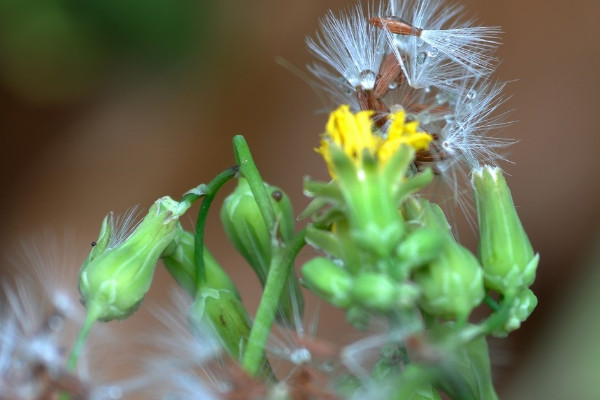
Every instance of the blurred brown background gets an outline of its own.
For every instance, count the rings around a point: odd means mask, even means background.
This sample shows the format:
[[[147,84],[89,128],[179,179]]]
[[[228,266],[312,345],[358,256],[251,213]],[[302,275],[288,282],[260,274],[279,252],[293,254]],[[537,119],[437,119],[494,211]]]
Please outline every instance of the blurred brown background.
[[[279,56],[301,69],[312,59],[305,48],[304,37],[313,34],[327,9],[337,11],[349,5],[346,0],[294,1],[259,0],[248,2],[225,0],[212,4],[190,1],[147,0],[107,1],[31,1],[3,0],[0,9],[0,233],[3,254],[10,254],[21,239],[49,227],[59,233],[66,229],[76,232],[80,243],[66,244],[70,252],[85,254],[98,232],[100,221],[109,210],[120,212],[137,203],[146,209],[156,198],[169,194],[175,198],[233,163],[231,137],[243,133],[266,180],[284,188],[293,199],[298,212],[307,202],[302,193],[302,176],[326,177],[322,162],[313,150],[325,121],[318,98],[300,78],[274,61]],[[514,165],[505,165],[515,202],[535,248],[542,254],[535,289],[541,304],[531,318],[510,340],[493,346],[503,389],[517,399],[514,382],[531,387],[551,384],[543,373],[538,381],[512,379],[536,368],[531,360],[546,351],[536,349],[556,327],[571,326],[556,314],[599,264],[591,258],[600,232],[600,170],[598,116],[600,89],[600,36],[597,25],[600,3],[593,0],[463,1],[468,11],[484,25],[501,25],[505,33],[499,55],[503,61],[496,74],[502,80],[517,80],[509,85],[511,118],[518,121],[501,134],[521,141],[511,148]],[[256,307],[258,286],[248,271],[242,270],[240,258],[227,246],[214,209],[209,230],[209,246],[238,281],[250,310]],[[568,328],[553,346],[570,343]],[[474,248],[473,234],[466,229],[462,236]],[[543,398],[535,389],[524,389],[529,398]],[[166,290],[155,287],[152,296],[160,299]],[[171,284],[162,272],[159,286]],[[600,376],[600,366],[596,366],[593,376]]]

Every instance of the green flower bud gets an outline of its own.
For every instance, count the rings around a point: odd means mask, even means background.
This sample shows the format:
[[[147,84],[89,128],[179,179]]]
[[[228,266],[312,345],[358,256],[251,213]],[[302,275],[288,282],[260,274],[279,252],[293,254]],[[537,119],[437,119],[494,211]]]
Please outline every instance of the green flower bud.
[[[176,237],[179,216],[186,210],[181,205],[169,197],[163,197],[155,202],[144,219],[139,224],[132,233],[125,238],[120,238],[115,233],[114,221],[111,213],[104,219],[98,242],[80,269],[79,289],[89,313],[99,320],[123,319],[132,314],[139,306],[151,283],[157,261],[163,251]]]
[[[381,273],[365,272],[355,277],[351,293],[353,304],[358,305],[373,311],[385,313],[400,308],[412,307],[419,296],[419,289],[412,284],[406,283],[398,283],[390,277]]]
[[[346,321],[356,329],[360,331],[366,331],[369,327],[371,317],[371,313],[364,308],[359,306],[351,305],[347,310],[345,315]]]
[[[198,295],[194,303],[190,310],[190,318],[194,321],[199,322],[208,323],[225,348],[236,360],[240,360],[251,329],[251,320],[236,293],[227,290],[210,288],[202,288]]]
[[[195,297],[197,289],[196,284],[197,280],[194,262],[195,257],[194,246],[194,236],[192,233],[185,231],[179,226],[177,237],[169,247],[163,253],[161,258],[165,266],[169,272],[177,282],[191,297]],[[203,252],[207,286],[211,288],[228,290],[239,296],[237,289],[227,274],[205,247]]]
[[[444,317],[456,317],[465,321],[473,308],[480,304],[484,297],[483,274],[478,261],[470,251],[457,243],[453,239],[447,238],[438,257],[427,266],[416,271],[413,278],[415,282],[422,291],[421,306],[424,310],[432,314]]]
[[[473,171],[472,178],[479,225],[479,258],[483,266],[486,286],[506,295],[510,295],[530,286],[534,281],[540,254],[535,255],[530,242],[518,216],[508,187],[500,169],[487,166]]]
[[[406,199],[402,206],[402,210],[405,216],[406,220],[412,223],[417,223],[421,226],[423,226],[435,231],[439,234],[443,234],[446,236],[452,237],[451,228],[441,208],[436,204],[430,202],[424,198],[419,196],[413,196]]]
[[[480,304],[484,296],[483,276],[480,264],[470,251],[456,242],[451,233],[450,226],[441,208],[436,204],[432,203],[421,197],[414,196],[407,199],[403,205],[403,212],[408,221],[419,225],[428,230],[434,231],[439,235],[437,239],[430,238],[432,242],[429,255],[437,249],[440,253],[426,266],[414,272],[414,282],[419,286],[423,293],[420,302],[421,308],[430,313],[446,317],[457,317],[461,319],[466,319],[473,308]],[[438,239],[442,242],[436,244]]]
[[[380,312],[387,312],[394,308],[397,297],[396,287],[397,283],[388,276],[378,273],[363,273],[355,278],[352,290],[352,297],[355,303],[372,310]]]
[[[511,332],[518,329],[521,325],[531,314],[537,305],[538,301],[534,293],[529,289],[525,289],[515,297],[510,308],[508,317],[503,327],[492,333],[494,336],[503,337],[507,336]]]
[[[265,285],[272,254],[272,236],[268,229],[246,179],[239,177],[237,186],[233,193],[226,198],[221,209],[221,220],[228,237],[236,249],[244,258],[254,270],[263,286]],[[280,239],[284,242],[290,241],[294,233],[294,219],[292,206],[289,197],[281,190],[276,187],[265,184],[278,222]],[[293,314],[295,309],[303,310],[303,299],[300,287],[295,276],[291,273],[287,285],[292,289],[283,293],[280,302],[278,318],[283,318],[288,324],[293,324],[294,319]]]
[[[434,260],[440,254],[444,240],[444,235],[430,228],[417,228],[408,235],[402,242],[396,250],[396,254],[398,261],[392,268],[391,274],[399,281],[403,281],[407,279],[412,269],[422,266]]]
[[[301,271],[303,284],[316,294],[337,307],[346,308],[351,304],[350,292],[353,284],[353,280],[349,273],[327,258],[317,257],[304,264]]]

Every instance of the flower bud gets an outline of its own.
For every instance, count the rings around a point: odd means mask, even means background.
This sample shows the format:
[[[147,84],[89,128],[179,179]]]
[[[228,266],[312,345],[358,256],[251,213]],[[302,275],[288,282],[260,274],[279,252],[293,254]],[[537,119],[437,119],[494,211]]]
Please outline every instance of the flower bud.
[[[355,278],[351,293],[355,303],[372,310],[380,312],[386,312],[392,309],[395,305],[397,295],[396,290],[397,283],[387,276],[379,273],[371,273],[367,272],[359,275]]]
[[[435,231],[439,234],[443,234],[446,236],[452,237],[451,228],[441,208],[436,204],[430,202],[424,198],[419,196],[413,196],[406,199],[403,204],[402,209],[403,212],[407,221],[412,223],[416,223],[429,229]]]
[[[503,337],[507,336],[511,332],[518,329],[521,325],[531,314],[539,302],[534,294],[530,289],[525,289],[515,297],[509,311],[508,317],[504,325],[499,329],[493,333],[494,336]]]
[[[432,261],[440,254],[444,240],[444,236],[437,231],[426,227],[414,229],[403,241],[396,250],[396,254],[398,262],[394,264],[391,273],[397,281],[403,281],[407,279],[412,269],[422,266]]]
[[[302,268],[302,281],[305,286],[316,294],[337,307],[346,308],[351,304],[350,292],[353,284],[353,280],[349,273],[337,265],[329,259],[321,257],[316,257],[304,264]]]
[[[510,295],[530,286],[534,281],[540,254],[534,255],[533,249],[516,211],[508,186],[499,168],[486,166],[473,171],[472,178],[479,225],[479,258],[483,266],[486,286],[506,295]]]
[[[361,306],[369,310],[384,313],[400,308],[412,307],[420,293],[417,287],[411,284],[398,283],[388,276],[380,273],[366,272],[355,277],[351,293],[353,304]]]
[[[133,232],[125,238],[117,238],[114,233],[115,229],[112,215],[107,216],[103,223],[99,240],[80,269],[79,289],[89,313],[101,320],[123,319],[132,314],[139,306],[151,283],[157,261],[163,251],[176,237],[179,216],[184,212],[180,204],[169,197],[163,197],[155,202],[144,219],[139,224]]]
[[[241,353],[248,339],[251,327],[251,320],[241,302],[235,293],[227,290],[210,288],[207,287],[200,290],[193,305],[190,310],[190,319],[195,322],[208,323],[229,353],[237,360],[241,359]]]
[[[473,309],[480,304],[484,297],[483,275],[478,261],[471,252],[448,237],[444,242],[440,255],[427,266],[418,270],[414,274],[414,281],[422,291],[421,306],[424,310],[432,314],[444,317],[455,317],[465,320]]]
[[[167,249],[161,254],[161,259],[169,272],[177,282],[191,297],[195,297],[197,289],[196,285],[197,281],[195,266],[194,236],[192,233],[185,231],[179,225],[177,237]],[[205,247],[203,252],[206,277],[206,285],[211,288],[228,290],[234,293],[239,297],[237,289],[227,274]]]
[[[228,237],[236,249],[244,258],[254,270],[263,286],[265,285],[272,254],[272,233],[268,229],[248,183],[246,179],[239,177],[237,187],[225,200],[221,209],[221,220]],[[284,243],[292,239],[294,232],[294,219],[292,206],[289,197],[281,190],[276,187],[265,184],[268,191],[278,224],[280,238]],[[293,311],[295,307],[303,308],[303,297],[295,276],[290,274],[288,285],[292,288],[290,292],[284,292],[280,301],[280,311],[277,316],[283,315],[287,322],[293,323]],[[292,303],[298,303],[298,307]]]

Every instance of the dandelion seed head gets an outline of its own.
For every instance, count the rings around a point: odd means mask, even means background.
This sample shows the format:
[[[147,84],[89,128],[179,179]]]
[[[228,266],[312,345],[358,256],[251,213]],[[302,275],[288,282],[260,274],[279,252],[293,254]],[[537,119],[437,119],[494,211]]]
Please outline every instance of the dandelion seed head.
[[[307,44],[309,48],[315,55],[341,75],[351,88],[360,87],[367,90],[373,89],[378,70],[385,53],[386,44],[384,32],[370,25],[360,5],[358,5],[337,17],[331,11],[321,20],[320,31],[316,33],[314,38],[307,38]],[[373,6],[369,5],[369,13]]]

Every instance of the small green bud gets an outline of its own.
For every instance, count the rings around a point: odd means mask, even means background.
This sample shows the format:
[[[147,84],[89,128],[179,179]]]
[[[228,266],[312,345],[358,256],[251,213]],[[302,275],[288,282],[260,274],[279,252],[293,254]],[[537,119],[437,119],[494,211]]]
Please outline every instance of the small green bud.
[[[529,289],[525,289],[515,297],[509,311],[508,318],[503,326],[492,334],[495,336],[502,337],[506,336],[511,332],[518,329],[521,325],[531,314],[537,305],[538,301],[534,293]]]
[[[350,294],[353,284],[353,280],[349,273],[337,265],[329,259],[321,257],[316,257],[304,264],[302,268],[302,281],[305,286],[316,294],[337,307],[346,308],[351,304],[351,299]]]
[[[125,238],[119,238],[114,234],[115,228],[111,213],[104,221],[98,241],[83,264],[80,271],[79,288],[88,311],[99,320],[123,319],[132,314],[139,306],[151,283],[157,261],[163,251],[176,237],[179,216],[185,211],[181,205],[169,197],[163,197],[155,202],[149,210],[147,215],[139,224],[132,233]]]
[[[383,274],[366,272],[359,275],[355,278],[351,293],[354,303],[375,311],[382,312],[387,312],[395,307],[397,298],[397,283],[389,277]]]
[[[484,297],[483,274],[478,261],[471,252],[450,238],[447,238],[439,256],[426,267],[417,270],[414,274],[414,281],[422,291],[422,296],[420,304],[424,310],[435,315],[446,317],[455,317],[466,320],[473,308],[480,304]]]
[[[403,212],[407,221],[414,224],[415,223],[435,231],[439,234],[443,234],[452,237],[451,228],[441,208],[436,204],[430,202],[424,198],[419,196],[411,196],[404,201],[402,208]]]
[[[486,286],[506,295],[510,295],[530,286],[534,281],[540,254],[535,255],[531,244],[518,216],[508,187],[500,169],[495,167],[486,166],[473,171],[472,178],[479,225],[479,258],[483,266]]]
[[[397,248],[396,253],[398,263],[394,265],[391,272],[395,279],[402,281],[407,279],[412,269],[422,266],[434,260],[440,254],[444,240],[444,235],[430,228],[422,227],[424,228],[417,228],[408,235]]]
[[[207,287],[200,290],[193,305],[190,310],[190,318],[194,321],[208,323],[212,328],[214,332],[230,355],[239,361],[248,339],[251,327],[251,320],[241,302],[235,293],[227,290],[210,288]]]
[[[169,272],[177,282],[191,297],[195,297],[197,289],[196,284],[197,280],[194,262],[195,258],[194,243],[194,236],[192,233],[185,231],[179,226],[176,239],[162,254],[161,259]],[[237,289],[227,274],[205,247],[203,252],[206,277],[206,285],[211,288],[228,290],[239,296]]]
[[[272,254],[272,234],[268,229],[248,183],[246,179],[239,177],[236,189],[225,200],[221,209],[221,220],[228,237],[236,249],[244,258],[254,270],[262,285],[265,285]],[[279,188],[265,183],[278,223],[280,239],[284,242],[290,241],[294,233],[294,219],[292,206],[289,197]],[[283,316],[286,321],[293,324],[293,310],[298,307],[302,310],[303,306],[303,297],[295,276],[291,273],[288,283],[291,290],[283,293],[280,302],[280,310],[278,317]]]

